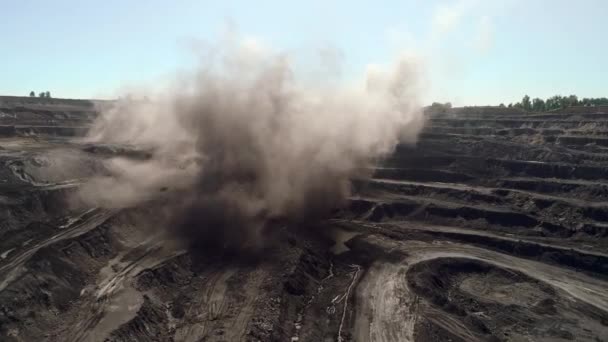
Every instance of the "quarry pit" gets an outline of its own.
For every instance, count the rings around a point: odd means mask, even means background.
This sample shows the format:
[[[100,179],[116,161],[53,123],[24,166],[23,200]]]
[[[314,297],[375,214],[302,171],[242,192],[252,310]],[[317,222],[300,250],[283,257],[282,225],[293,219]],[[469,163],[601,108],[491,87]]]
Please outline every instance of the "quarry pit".
[[[240,252],[226,246],[239,237],[228,233],[216,241],[190,244],[180,235],[156,227],[173,189],[158,188],[168,196],[131,207],[87,207],[70,201],[90,176],[104,172],[102,160],[117,156],[137,160],[148,158],[148,152],[128,146],[85,142],[80,139],[94,122],[101,104],[81,100],[2,98],[0,102],[0,341],[608,341],[608,113],[594,110],[572,113],[567,110],[532,114],[506,108],[488,107],[455,108],[441,113],[426,113],[426,124],[415,145],[400,145],[370,171],[371,179],[354,179],[348,203],[333,210],[330,217],[293,223],[278,218],[264,227],[273,238],[261,250]]]

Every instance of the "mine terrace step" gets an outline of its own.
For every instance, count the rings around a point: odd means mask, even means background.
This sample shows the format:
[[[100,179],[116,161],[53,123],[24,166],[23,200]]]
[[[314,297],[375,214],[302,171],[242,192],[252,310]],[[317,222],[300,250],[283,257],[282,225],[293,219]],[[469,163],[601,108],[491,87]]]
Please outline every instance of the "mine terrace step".
[[[447,182],[457,182],[470,180],[478,173],[487,177],[489,172],[501,177],[526,176],[544,178],[577,179],[590,180],[608,180],[608,168],[598,165],[579,165],[571,163],[549,162],[526,160],[521,160],[486,158],[465,155],[441,156],[429,156],[429,161],[425,163],[423,157],[401,155],[395,158],[390,158],[385,163],[386,167],[377,169],[377,178],[402,178],[416,177],[420,180],[431,180]],[[450,168],[456,168],[452,164],[457,162],[462,170],[466,169],[468,175],[455,170],[444,171],[433,169]],[[416,160],[421,160],[424,168],[429,167],[427,176],[421,169],[406,167],[410,165],[419,165]],[[437,162],[432,169],[430,169],[432,162]],[[447,179],[440,179],[443,175]]]
[[[469,221],[480,220],[485,220],[489,225],[507,228],[516,228],[535,229],[527,232],[532,235],[542,235],[568,238],[575,233],[574,229],[568,228],[557,224],[541,221],[529,215],[505,209],[479,205],[460,205],[445,201],[407,196],[388,195],[379,197],[371,196],[352,197],[350,211],[355,214],[357,218],[377,222],[396,219],[396,217],[427,221],[431,219],[443,222],[447,221],[451,222],[461,220]],[[489,226],[484,225],[487,229]]]
[[[387,222],[370,224],[365,222],[358,223],[381,233],[385,230],[398,234],[410,231],[418,231],[429,235],[433,238],[445,238],[455,241],[492,249],[500,252],[531,259],[539,260],[551,264],[563,265],[608,277],[608,255],[604,253],[561,244],[570,242],[561,240],[530,237],[524,238],[501,235],[490,232],[466,229],[459,227],[422,224],[411,222]]]
[[[493,196],[503,198],[512,194],[518,194],[527,196],[533,199],[558,202],[578,207],[588,207],[608,209],[608,201],[592,201],[576,199],[569,196],[555,196],[538,193],[531,191],[509,189],[497,187],[491,187],[454,183],[428,182],[421,182],[401,180],[385,179],[378,179],[376,178],[369,181],[371,185],[381,186],[380,189],[387,191],[396,191],[419,188],[437,191],[446,190],[461,192],[467,194],[472,192],[484,196],[481,201],[492,201],[492,199],[486,196]]]
[[[531,135],[554,136],[586,136],[590,135],[597,136],[604,136],[608,137],[608,130],[585,129],[573,129],[569,130],[563,129],[557,129],[543,128],[539,129],[529,128],[506,128],[484,127],[457,127],[433,125],[429,125],[424,128],[423,132],[430,133],[470,135],[493,136],[510,136]]]
[[[470,127],[474,128],[479,127],[510,128],[533,128],[537,129],[541,128],[554,129],[574,129],[584,127],[592,127],[595,129],[608,129],[608,120],[523,120],[515,120],[499,119],[495,120],[489,119],[429,119],[429,125],[456,127]]]
[[[560,144],[571,145],[581,145],[594,144],[602,146],[608,146],[608,136],[595,137],[585,136],[560,136],[556,139]]]
[[[532,213],[534,217],[540,221],[549,220],[559,221],[560,225],[575,226],[580,229],[581,224],[592,224],[585,231],[592,235],[604,236],[607,230],[601,227],[601,222],[608,222],[608,201],[591,201],[565,197],[547,195],[526,191],[457,184],[408,182],[406,181],[382,180],[374,179],[364,187],[364,193],[380,192],[398,196],[408,196],[408,198],[426,198],[444,201],[458,205],[489,205],[519,212]]]
[[[0,137],[9,137],[21,135],[43,134],[46,135],[73,136],[81,136],[85,135],[89,128],[88,126],[71,126],[49,125],[0,125]]]
[[[582,200],[588,200],[601,199],[602,201],[608,198],[608,183],[604,183],[596,181],[563,179],[557,178],[523,177],[488,177],[480,179],[470,175],[444,170],[430,169],[384,168],[377,168],[374,177],[383,181],[406,182],[424,184],[439,184],[456,188],[463,186],[471,187],[476,185],[494,189],[509,189],[520,190],[540,194],[556,194],[555,197],[560,197],[579,198]]]

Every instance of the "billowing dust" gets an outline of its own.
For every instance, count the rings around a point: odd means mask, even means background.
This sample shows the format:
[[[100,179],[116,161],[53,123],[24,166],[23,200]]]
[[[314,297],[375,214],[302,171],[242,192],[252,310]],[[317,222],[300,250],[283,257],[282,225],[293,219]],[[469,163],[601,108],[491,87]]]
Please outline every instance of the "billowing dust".
[[[389,65],[369,66],[361,79],[351,82],[339,82],[334,79],[309,81],[305,71],[294,68],[290,55],[272,52],[248,41],[234,41],[208,52],[199,67],[189,73],[179,73],[175,82],[149,101],[121,101],[101,114],[85,139],[91,143],[125,144],[151,152],[151,158],[139,159],[117,157],[106,160],[106,174],[95,177],[82,187],[79,198],[89,205],[108,207],[140,206],[143,201],[165,199],[163,208],[175,230],[192,239],[220,245],[236,238],[239,245],[256,248],[264,244],[264,230],[270,221],[282,220],[296,222],[325,216],[333,209],[342,206],[350,193],[350,178],[367,176],[368,168],[393,151],[399,142],[414,143],[424,123],[420,105],[420,65],[412,58],[399,58]]]

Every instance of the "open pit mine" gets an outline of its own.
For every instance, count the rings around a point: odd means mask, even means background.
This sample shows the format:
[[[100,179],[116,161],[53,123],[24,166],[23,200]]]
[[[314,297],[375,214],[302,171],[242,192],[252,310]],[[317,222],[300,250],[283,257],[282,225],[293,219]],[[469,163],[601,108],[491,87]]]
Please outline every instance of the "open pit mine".
[[[235,234],[199,238],[195,244],[184,243],[184,235],[157,228],[173,189],[156,189],[167,196],[125,207],[84,205],[73,198],[92,176],[106,173],[104,160],[119,156],[126,160],[147,160],[149,151],[118,144],[91,143],[82,139],[106,102],[72,100],[2,97],[0,101],[0,341],[499,341],[608,341],[608,109],[599,107],[574,108],[542,114],[525,113],[510,108],[484,107],[457,108],[425,114],[426,124],[415,145],[400,145],[371,170],[372,178],[354,179],[348,202],[320,220],[303,220],[294,225],[279,217],[266,223],[273,239],[260,250],[239,252],[229,246]]]

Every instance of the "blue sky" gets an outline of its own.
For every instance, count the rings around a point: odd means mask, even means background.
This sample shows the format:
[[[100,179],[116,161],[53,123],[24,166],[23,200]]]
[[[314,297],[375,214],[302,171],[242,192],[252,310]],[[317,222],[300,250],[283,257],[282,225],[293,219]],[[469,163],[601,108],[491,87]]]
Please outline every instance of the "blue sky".
[[[0,15],[0,94],[25,95],[31,90],[49,90],[55,97],[112,97],[130,86],[158,82],[175,70],[193,65],[195,59],[191,47],[193,41],[217,41],[227,24],[235,26],[240,33],[258,38],[274,48],[298,55],[328,46],[339,51],[343,58],[343,75],[360,73],[368,63],[387,63],[403,50],[417,54],[425,61],[428,85],[425,101],[448,101],[462,105],[506,103],[520,99],[524,93],[545,98],[554,94],[575,94],[589,97],[608,96],[608,39],[608,1],[598,0],[567,1],[563,0],[502,0],[397,1],[317,0],[299,1],[261,0],[256,1],[136,0],[79,1],[73,0],[3,0]]]

